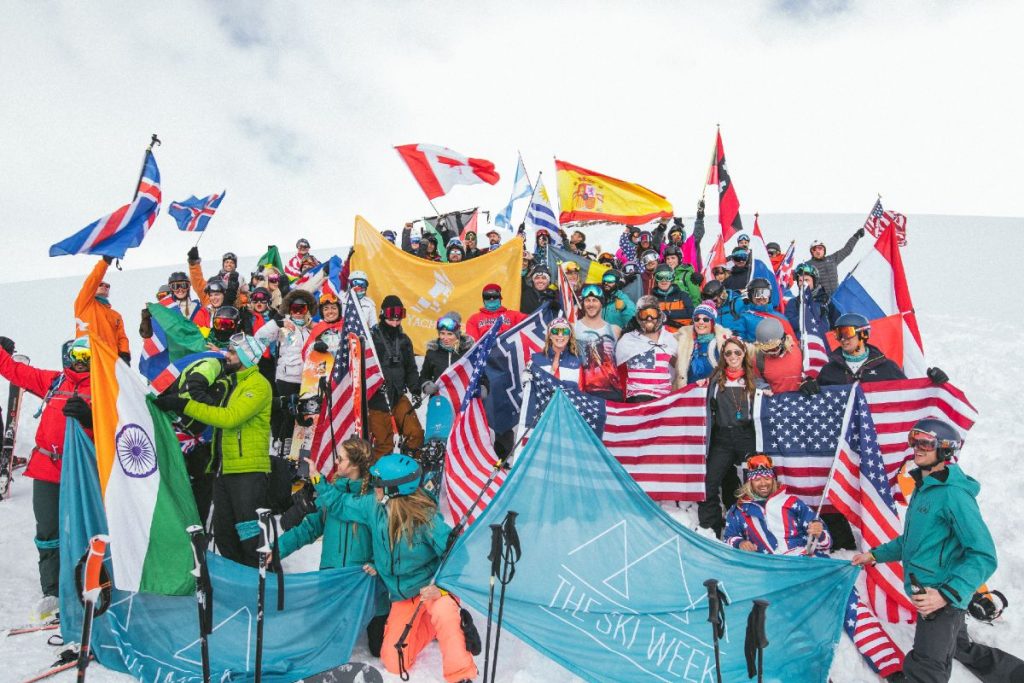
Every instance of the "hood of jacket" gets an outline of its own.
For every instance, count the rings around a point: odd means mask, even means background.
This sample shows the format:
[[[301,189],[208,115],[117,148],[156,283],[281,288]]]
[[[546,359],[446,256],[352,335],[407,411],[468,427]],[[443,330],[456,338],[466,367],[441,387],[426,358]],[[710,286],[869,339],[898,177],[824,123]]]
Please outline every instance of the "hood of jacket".
[[[937,486],[944,486],[960,488],[973,498],[977,498],[981,487],[979,482],[968,475],[957,465],[949,463],[944,470],[945,476],[938,474],[924,477],[920,469],[911,470],[911,475],[914,479],[919,490]]]

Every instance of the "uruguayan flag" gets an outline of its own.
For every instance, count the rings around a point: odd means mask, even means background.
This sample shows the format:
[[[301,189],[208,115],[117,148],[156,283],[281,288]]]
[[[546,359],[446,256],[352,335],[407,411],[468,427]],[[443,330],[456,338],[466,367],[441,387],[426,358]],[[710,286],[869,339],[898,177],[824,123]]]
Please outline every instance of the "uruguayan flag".
[[[533,193],[532,187],[528,178],[523,161],[520,154],[518,161],[513,187],[509,202],[501,212],[497,214],[494,221],[496,225],[510,231],[514,230],[511,220],[512,211],[514,203],[520,199],[530,197]]]
[[[545,230],[549,232],[552,239],[558,239],[559,226],[556,213],[552,207],[550,200],[542,181],[538,175],[536,189],[526,215],[526,226],[537,231]]]

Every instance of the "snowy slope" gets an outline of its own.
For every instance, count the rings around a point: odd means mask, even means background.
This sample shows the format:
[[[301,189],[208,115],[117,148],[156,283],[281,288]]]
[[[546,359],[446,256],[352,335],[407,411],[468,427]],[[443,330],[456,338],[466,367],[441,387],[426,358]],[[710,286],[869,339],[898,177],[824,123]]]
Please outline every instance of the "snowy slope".
[[[930,365],[940,365],[967,394],[982,416],[965,446],[961,464],[983,484],[979,502],[998,544],[1000,565],[990,584],[1005,592],[1012,606],[995,627],[969,622],[973,637],[1024,657],[1024,586],[1010,577],[1024,573],[1024,531],[1006,501],[1016,499],[1024,479],[1015,463],[1024,458],[1024,424],[1018,417],[1024,404],[1018,396],[1024,381],[1024,370],[1015,358],[998,364],[991,359],[994,351],[1014,350],[1024,326],[1024,318],[1007,312],[1005,293],[980,288],[978,273],[989,273],[1015,256],[1000,257],[999,251],[1014,243],[1024,229],[1024,219],[916,216],[910,219],[909,244],[903,254]],[[73,333],[71,305],[82,279],[59,277],[64,260],[39,261],[38,266],[52,278],[6,284],[0,311],[0,334],[15,338],[19,350],[44,367],[58,367],[60,343]],[[31,480],[16,477],[11,500],[0,503],[0,554],[4,580],[0,585],[0,628],[27,622],[39,595],[31,504]],[[822,239],[835,250],[863,222],[863,215],[781,215],[760,217],[765,238],[785,244],[796,238],[801,258],[812,239]],[[140,309],[170,271],[184,268],[183,260],[161,268],[109,272],[112,304],[123,313],[130,336],[137,329]],[[503,635],[499,676],[506,681],[572,680],[569,674],[507,633]],[[0,644],[0,681],[20,680],[51,662],[58,650],[47,646],[44,635],[10,637]],[[836,683],[876,680],[845,636],[841,641],[831,672]],[[426,651],[412,671],[415,682],[442,681],[439,652],[434,646]],[[35,424],[31,417],[39,403],[30,397],[22,414],[19,454],[27,456]],[[315,568],[319,548],[308,548],[285,563],[290,572]],[[588,230],[588,242],[609,248],[617,242],[617,230]],[[131,678],[91,666],[91,681],[127,681]],[[695,514],[669,506],[667,511],[693,527]],[[852,266],[872,241],[867,237],[843,266]],[[912,629],[894,634],[901,644],[909,646]],[[958,666],[953,681],[975,680]],[[243,258],[241,272],[247,272],[257,257]],[[353,655],[355,659],[371,660],[364,647]],[[133,337],[133,356],[137,359],[140,347]],[[0,380],[0,396],[6,396],[6,383]],[[54,680],[72,680],[71,673]]]

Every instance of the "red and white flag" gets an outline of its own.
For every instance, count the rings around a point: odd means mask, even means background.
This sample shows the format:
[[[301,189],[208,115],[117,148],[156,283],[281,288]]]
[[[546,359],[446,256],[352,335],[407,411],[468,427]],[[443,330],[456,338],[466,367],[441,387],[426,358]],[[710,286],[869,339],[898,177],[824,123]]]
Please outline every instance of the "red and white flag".
[[[500,472],[485,489],[488,479],[492,474],[498,458],[491,443],[490,431],[481,399],[475,397],[469,401],[466,409],[457,416],[448,443],[448,452],[444,476],[449,505],[454,521],[460,520],[468,514],[467,525],[472,523],[475,518],[489,503],[506,477],[506,472]],[[476,507],[471,510],[471,506],[482,491],[482,496]]]
[[[558,264],[557,281],[560,301],[564,316],[570,325],[574,325],[578,318],[578,310],[579,302],[576,294],[568,280],[565,269],[565,262]]]
[[[864,229],[875,238],[880,237],[889,227],[894,226],[896,231],[895,233],[899,247],[907,246],[906,231],[907,219],[905,215],[897,212],[884,210],[879,196],[865,223]]]
[[[493,163],[483,159],[467,157],[448,148],[426,144],[410,144],[395,147],[430,201],[445,194],[455,185],[486,183],[493,185],[497,183],[500,178]]]

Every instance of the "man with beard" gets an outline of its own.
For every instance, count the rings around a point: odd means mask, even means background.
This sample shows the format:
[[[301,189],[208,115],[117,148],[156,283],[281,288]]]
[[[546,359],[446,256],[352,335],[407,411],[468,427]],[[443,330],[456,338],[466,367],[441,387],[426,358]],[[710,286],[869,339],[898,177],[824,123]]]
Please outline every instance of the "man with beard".
[[[675,378],[675,359],[677,352],[677,341],[664,327],[665,317],[655,296],[641,296],[637,303],[636,321],[638,329],[625,333],[620,339],[615,348],[616,363],[625,376],[625,402],[637,403],[656,399],[671,392]]]

